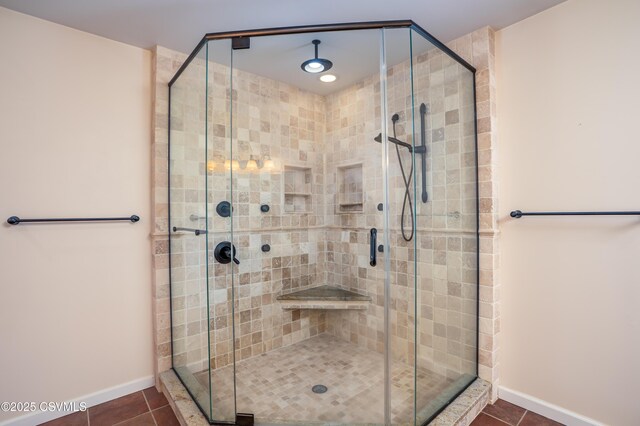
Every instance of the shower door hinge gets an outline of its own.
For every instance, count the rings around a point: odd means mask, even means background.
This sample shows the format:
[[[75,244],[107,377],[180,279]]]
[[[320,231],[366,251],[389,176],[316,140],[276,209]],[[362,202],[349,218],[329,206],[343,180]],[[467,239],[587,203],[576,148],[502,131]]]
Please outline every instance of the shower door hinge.
[[[250,47],[250,37],[235,37],[233,38],[232,39],[232,50],[249,49]]]

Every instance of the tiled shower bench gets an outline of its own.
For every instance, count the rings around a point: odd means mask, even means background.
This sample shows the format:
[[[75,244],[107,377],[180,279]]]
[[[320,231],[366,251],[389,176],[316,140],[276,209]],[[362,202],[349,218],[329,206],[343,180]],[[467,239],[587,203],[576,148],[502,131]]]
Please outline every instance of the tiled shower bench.
[[[294,292],[283,294],[277,297],[282,308],[286,310],[299,309],[349,310],[365,310],[371,301],[370,297],[358,293],[327,285],[321,286]]]

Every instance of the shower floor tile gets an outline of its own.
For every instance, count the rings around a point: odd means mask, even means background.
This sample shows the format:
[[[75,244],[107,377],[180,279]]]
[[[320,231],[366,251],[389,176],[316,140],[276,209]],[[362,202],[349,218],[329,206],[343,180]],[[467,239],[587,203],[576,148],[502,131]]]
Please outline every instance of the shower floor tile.
[[[239,362],[236,367],[237,381],[237,411],[243,413],[253,413],[258,424],[324,424],[328,423],[351,424],[382,424],[384,420],[384,362],[383,355],[328,335],[324,334],[293,345],[282,348]],[[413,367],[397,361],[392,366],[391,406],[393,424],[413,424],[413,396],[414,380]],[[212,371],[212,403],[214,414],[233,412],[233,383],[229,383],[232,376],[231,366]],[[419,388],[418,407],[424,406],[453,381],[423,368],[418,373]],[[318,394],[311,391],[312,387],[318,384],[328,387],[327,393]],[[208,387],[206,372],[195,375],[204,386]]]

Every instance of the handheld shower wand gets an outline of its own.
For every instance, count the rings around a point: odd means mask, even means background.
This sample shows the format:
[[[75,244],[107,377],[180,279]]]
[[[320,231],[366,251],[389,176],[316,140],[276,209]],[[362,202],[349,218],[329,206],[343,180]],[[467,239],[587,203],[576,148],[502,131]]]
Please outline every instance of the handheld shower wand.
[[[426,144],[426,124],[425,119],[428,111],[426,106],[423,102],[420,107],[421,143],[419,146],[414,146],[406,142],[397,139],[396,125],[399,120],[399,116],[396,112],[391,118],[393,125],[393,137],[389,136],[388,141],[394,144],[396,148],[396,152],[405,187],[405,191],[402,208],[401,217],[401,230],[404,241],[412,241],[415,231],[415,219],[413,213],[413,203],[411,198],[410,185],[414,173],[413,160],[412,157],[411,167],[408,174],[405,173],[404,165],[400,153],[400,146],[407,148],[410,153],[420,154],[421,158],[421,165],[422,173],[421,177],[422,185],[422,191],[421,198],[423,203],[428,202],[428,194],[426,188],[426,155],[427,151]],[[405,222],[407,205],[411,214],[411,228],[409,233],[405,230]],[[380,134],[373,139],[377,142],[382,142],[382,135]]]

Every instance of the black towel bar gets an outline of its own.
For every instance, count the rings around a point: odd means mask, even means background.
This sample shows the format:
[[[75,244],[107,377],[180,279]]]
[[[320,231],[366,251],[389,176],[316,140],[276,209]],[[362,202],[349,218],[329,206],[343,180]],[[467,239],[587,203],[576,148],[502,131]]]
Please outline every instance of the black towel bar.
[[[7,219],[7,223],[13,225],[17,225],[21,223],[30,223],[53,222],[85,222],[108,221],[129,221],[134,223],[139,221],[140,217],[136,215],[132,215],[128,217],[93,218],[49,218],[27,219],[22,219],[17,216],[12,216]]]
[[[511,211],[510,216],[514,218],[520,218],[524,216],[612,216],[616,215],[625,216],[631,216],[636,215],[640,216],[640,211],[616,211],[594,212],[583,211],[571,212],[523,212],[519,210]]]

